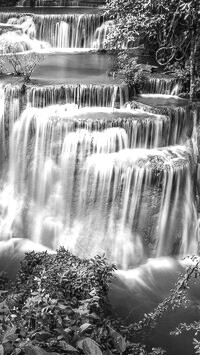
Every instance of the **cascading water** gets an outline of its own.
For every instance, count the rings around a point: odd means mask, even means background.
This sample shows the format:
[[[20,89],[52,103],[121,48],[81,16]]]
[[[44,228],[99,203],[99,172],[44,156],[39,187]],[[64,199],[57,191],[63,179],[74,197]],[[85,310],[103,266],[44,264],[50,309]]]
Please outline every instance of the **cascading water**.
[[[106,38],[110,30],[111,29],[112,29],[114,25],[113,21],[109,20],[111,21],[106,21],[102,23],[102,25],[97,28],[94,34],[94,40],[93,45],[94,43],[95,48],[99,49],[103,49],[105,45],[106,41]],[[109,45],[107,43],[107,49]]]
[[[187,102],[182,101],[183,107],[176,107],[181,83],[175,81],[171,78],[152,78],[146,84],[144,93],[137,99],[141,102],[153,103],[151,108],[137,102],[123,108],[129,97],[127,85],[109,84],[73,84],[34,86],[34,77],[30,85],[0,85],[0,149],[1,178],[0,183],[0,245],[10,246],[22,254],[27,247],[27,240],[34,242],[28,247],[47,246],[54,250],[61,244],[80,256],[88,257],[104,252],[110,261],[114,261],[121,270],[117,274],[117,291],[112,299],[119,298],[120,281],[130,291],[133,284],[137,286],[137,297],[144,293],[146,297],[154,297],[153,304],[157,302],[160,289],[156,285],[155,275],[162,275],[156,269],[156,265],[162,264],[164,270],[171,270],[175,281],[174,270],[179,269],[177,257],[198,252],[198,230],[197,226],[195,181],[197,148],[194,113]],[[23,33],[31,37],[49,42],[53,47],[79,49],[83,48],[98,49],[104,48],[106,32],[113,26],[112,22],[105,22],[101,15],[34,15],[22,16],[16,13],[0,13],[0,22],[20,25]],[[171,99],[174,106],[159,110],[154,106],[168,105]],[[173,256],[174,260],[162,259],[163,256]],[[124,311],[124,300],[128,299],[126,294],[121,303]],[[143,314],[144,308],[140,306],[139,315]],[[6,263],[0,257],[0,267]],[[128,317],[132,315],[132,309],[128,309]],[[161,105],[155,104],[155,95]],[[153,306],[148,304],[147,310]]]
[[[154,78],[150,78],[146,81],[144,91],[144,93],[157,94],[174,95],[178,95],[181,91],[182,85],[181,81],[178,81],[173,78],[174,77],[168,78],[160,78],[156,77]]]
[[[95,15],[91,14],[63,15],[38,15],[36,14],[22,17],[17,13],[0,13],[0,22],[5,23],[20,24],[24,32],[37,39],[48,43],[55,48],[79,48],[100,49],[104,48],[105,36],[111,26],[111,22],[106,22],[104,25],[104,20],[102,16],[97,14]]]
[[[39,107],[44,107],[48,105],[56,104],[69,103],[74,103],[81,107],[90,106],[114,107],[117,101],[121,107],[125,103],[128,98],[128,89],[126,85],[95,85],[70,85],[38,87],[30,87],[27,94],[27,101],[30,106]]]
[[[29,107],[43,108],[49,105],[58,105],[54,107],[47,107],[48,112],[59,118],[65,114],[64,106],[57,106],[62,104],[73,104],[80,108],[85,106],[85,110],[78,110],[71,115],[74,121],[73,127],[100,131],[108,128],[119,127],[124,129],[128,137],[128,147],[131,148],[139,147],[144,148],[152,148],[178,144],[183,144],[191,137],[194,123],[189,106],[176,108],[165,108],[163,115],[149,112],[144,112],[144,108],[141,109],[137,108],[114,111],[109,109],[115,106],[123,107],[124,102],[128,101],[128,90],[126,86],[101,85],[69,85],[38,87],[33,86],[27,87],[6,85],[1,87],[2,103],[4,107],[2,119],[2,133],[7,138],[12,132],[13,123],[19,118],[20,114],[26,106]],[[68,111],[68,118],[70,114]]]
[[[54,15],[44,16],[40,15],[35,19],[37,30],[37,38],[43,41],[49,42],[53,47],[72,48],[93,48],[94,35],[96,30],[101,24],[101,17],[98,15],[66,15],[60,16]]]
[[[181,146],[148,150],[144,149],[148,141],[151,148],[159,145],[158,137],[164,135],[168,125],[168,118],[160,115],[147,114],[143,124],[146,128],[145,132],[138,123],[142,117],[141,111],[116,110],[113,112],[108,109],[79,109],[69,105],[42,108],[28,108],[15,123],[11,134],[10,153],[9,187],[12,192],[12,198],[18,211],[16,219],[12,209],[7,206],[10,216],[5,215],[11,229],[5,229],[5,220],[1,231],[5,239],[6,234],[17,236],[19,232],[25,237],[54,249],[61,244],[82,256],[91,256],[105,251],[108,258],[124,269],[137,265],[147,257],[174,254],[184,254],[196,251],[197,245],[193,237],[196,227],[196,220],[192,182],[193,165],[192,148]],[[147,127],[154,123],[158,130]]]
[[[5,152],[5,120],[4,113],[5,101],[5,97],[3,85],[0,85],[0,132],[1,130],[0,142],[1,152]],[[1,163],[4,157],[1,156]]]

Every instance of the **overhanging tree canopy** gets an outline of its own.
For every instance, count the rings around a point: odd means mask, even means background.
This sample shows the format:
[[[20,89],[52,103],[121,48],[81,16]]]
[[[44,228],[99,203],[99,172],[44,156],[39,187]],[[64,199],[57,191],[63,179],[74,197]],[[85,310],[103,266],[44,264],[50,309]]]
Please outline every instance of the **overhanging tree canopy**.
[[[200,0],[135,0],[108,0],[106,7],[106,15],[113,19],[115,23],[115,28],[111,29],[110,33],[108,37],[109,45],[113,48],[119,49],[143,43],[148,52],[155,55],[157,60],[160,65],[166,66],[175,62],[179,62],[183,67],[189,59],[190,60],[191,94],[193,96],[193,83],[195,75],[197,75],[199,70],[196,58],[200,44]]]

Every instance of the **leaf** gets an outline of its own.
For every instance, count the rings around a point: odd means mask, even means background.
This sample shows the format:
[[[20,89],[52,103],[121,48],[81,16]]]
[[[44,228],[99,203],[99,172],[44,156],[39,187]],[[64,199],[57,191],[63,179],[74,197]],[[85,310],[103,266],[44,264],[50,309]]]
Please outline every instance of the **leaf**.
[[[85,323],[81,325],[80,328],[80,332],[82,333],[86,331],[93,326],[89,323]]]
[[[0,355],[4,355],[4,349],[3,345],[0,344]]]
[[[88,314],[88,317],[95,320],[99,320],[100,319],[98,315],[97,314],[93,312],[94,313]]]
[[[76,352],[77,354],[78,350],[69,344],[64,341],[59,341],[58,344],[59,348],[60,348],[65,351],[72,353]]]
[[[5,312],[5,310],[8,310],[8,307],[6,303],[6,300],[5,300],[1,302],[0,303],[0,312]]]
[[[123,353],[126,349],[126,342],[125,340],[120,333],[117,332],[110,327],[108,327],[112,338],[112,340],[117,351],[121,353]]]
[[[82,345],[83,351],[85,355],[103,355],[103,354],[100,348],[99,347],[99,346],[95,341],[90,338],[87,337],[82,340]]]
[[[6,338],[5,336],[2,342],[3,344],[9,342],[14,343],[19,336],[17,335],[19,334],[9,334],[11,335],[7,335]]]
[[[5,333],[4,332],[3,341],[1,342],[5,342],[10,340],[10,336],[12,340],[12,338],[14,335],[17,339],[18,337],[18,335],[14,333],[16,333],[16,327],[11,327],[7,328],[7,329]]]
[[[25,328],[21,328],[20,331],[20,336],[23,338],[25,338],[27,334],[27,332]]]
[[[94,289],[88,294],[91,296],[96,296],[96,289]]]
[[[40,331],[40,332],[35,333],[35,337],[37,341],[45,341],[52,337],[52,334],[48,332],[44,331]]]
[[[63,310],[65,310],[70,307],[65,305],[64,305],[60,303],[58,303],[57,308]]]
[[[78,307],[80,308],[75,308],[72,310],[76,313],[77,313],[81,315],[85,315],[89,313],[89,309],[87,308],[88,304],[84,304],[80,306]]]
[[[59,328],[56,329],[56,330],[59,334],[63,335],[62,336],[65,340],[67,343],[70,339],[70,336],[66,330],[65,330],[61,327]]]

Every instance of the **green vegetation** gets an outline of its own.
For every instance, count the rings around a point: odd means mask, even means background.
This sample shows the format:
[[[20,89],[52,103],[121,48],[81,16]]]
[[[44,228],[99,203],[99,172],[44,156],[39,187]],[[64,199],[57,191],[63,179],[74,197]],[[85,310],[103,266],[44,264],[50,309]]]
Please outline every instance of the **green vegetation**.
[[[107,0],[105,11],[106,16],[114,20],[115,27],[112,27],[107,39],[110,47],[116,49],[121,54],[121,49],[124,48],[122,52],[129,53],[129,48],[140,45],[144,45],[145,51],[156,58],[159,65],[166,71],[172,73],[177,77],[182,77],[188,86],[188,91],[192,100],[199,92],[199,82],[200,70],[199,66],[200,50],[200,4],[198,0],[136,0],[132,1],[116,0]],[[124,62],[125,66],[131,60],[125,56]]]

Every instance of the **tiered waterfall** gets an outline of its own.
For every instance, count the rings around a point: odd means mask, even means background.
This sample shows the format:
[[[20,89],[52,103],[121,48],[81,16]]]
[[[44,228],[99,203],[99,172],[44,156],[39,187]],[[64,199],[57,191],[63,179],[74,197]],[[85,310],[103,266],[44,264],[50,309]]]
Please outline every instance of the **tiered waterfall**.
[[[181,255],[196,253],[198,247],[195,179],[197,159],[196,120],[193,111],[189,105],[168,107],[161,111],[157,108],[152,109],[145,104],[128,103],[129,98],[128,87],[124,84],[71,84],[36,86],[31,83],[27,85],[2,84],[0,88],[1,109],[0,113],[1,177],[0,208],[0,240],[12,238],[26,238],[55,250],[62,245],[78,255],[89,257],[102,252],[121,269],[128,269],[138,265],[148,258],[172,255]],[[0,13],[0,21],[21,25],[23,31],[32,37],[49,42],[52,47],[63,48],[103,48],[106,32],[112,24],[99,15],[30,15],[22,16],[18,13]],[[170,101],[171,96],[175,101],[180,87],[178,82],[156,78],[146,82],[145,96],[153,98],[156,93]]]

